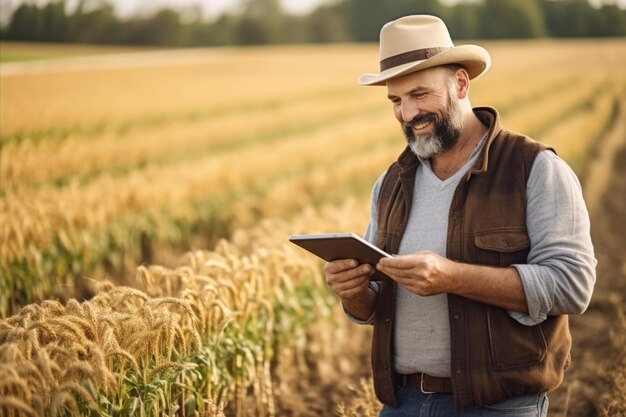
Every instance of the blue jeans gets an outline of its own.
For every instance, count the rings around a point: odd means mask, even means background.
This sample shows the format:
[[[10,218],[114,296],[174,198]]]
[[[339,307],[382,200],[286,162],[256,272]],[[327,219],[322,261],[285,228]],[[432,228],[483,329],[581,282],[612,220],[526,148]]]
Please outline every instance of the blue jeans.
[[[477,408],[457,414],[454,413],[454,403],[452,394],[423,394],[418,387],[406,386],[397,390],[398,407],[394,408],[385,405],[379,416],[384,417],[493,417],[501,416],[512,417],[546,417],[548,408],[548,399],[546,393],[512,398],[502,402]]]

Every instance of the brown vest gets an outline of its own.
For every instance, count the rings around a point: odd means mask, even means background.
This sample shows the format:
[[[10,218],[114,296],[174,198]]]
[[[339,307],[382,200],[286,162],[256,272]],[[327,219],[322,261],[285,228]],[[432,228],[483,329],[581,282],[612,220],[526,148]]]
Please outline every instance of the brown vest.
[[[451,373],[456,411],[460,411],[504,400],[511,397],[549,391],[557,387],[570,360],[571,339],[567,315],[551,316],[539,325],[525,326],[510,317],[506,310],[448,293],[451,340]],[[526,184],[535,156],[547,147],[522,135],[501,129],[497,112],[490,108],[475,108],[475,113],[489,129],[487,141],[476,163],[461,180],[454,194],[450,209],[447,239],[447,258],[460,262],[504,267],[526,263],[530,244],[525,224],[526,206]],[[411,207],[416,169],[420,162],[410,150],[406,149],[388,170],[382,185],[378,203],[378,226],[377,245],[389,253],[397,253]],[[391,281],[381,282],[377,299],[372,350],[372,361],[375,389],[380,401],[392,406],[396,405],[395,388],[397,377],[393,371],[392,357],[396,283]]]

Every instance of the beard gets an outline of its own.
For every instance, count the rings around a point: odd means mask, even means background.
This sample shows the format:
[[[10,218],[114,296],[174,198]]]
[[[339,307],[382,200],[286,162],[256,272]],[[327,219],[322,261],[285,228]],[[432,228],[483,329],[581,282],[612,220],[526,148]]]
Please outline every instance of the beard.
[[[423,159],[427,159],[431,157],[445,152],[452,148],[458,141],[461,133],[462,125],[462,112],[459,104],[449,93],[447,109],[439,116],[433,113],[423,114],[419,114],[413,118],[410,122],[402,122],[402,128],[410,148],[414,154]],[[417,134],[413,131],[412,126],[432,121],[433,127],[433,133]]]

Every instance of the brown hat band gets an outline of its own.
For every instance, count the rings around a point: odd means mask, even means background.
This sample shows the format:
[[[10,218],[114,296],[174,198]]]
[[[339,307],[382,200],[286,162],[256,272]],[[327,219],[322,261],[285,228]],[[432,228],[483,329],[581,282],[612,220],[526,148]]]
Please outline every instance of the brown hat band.
[[[386,58],[380,62],[380,70],[381,72],[394,67],[411,62],[420,61],[431,57],[447,50],[452,49],[451,47],[436,47],[434,48],[427,48],[415,50],[403,53]]]

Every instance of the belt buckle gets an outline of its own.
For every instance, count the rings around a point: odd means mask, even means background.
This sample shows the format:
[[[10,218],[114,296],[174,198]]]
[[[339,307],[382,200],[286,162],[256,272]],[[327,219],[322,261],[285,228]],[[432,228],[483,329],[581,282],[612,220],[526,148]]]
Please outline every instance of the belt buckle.
[[[424,394],[434,394],[437,392],[433,391],[426,391],[424,388],[424,373],[422,372],[420,376],[420,391]]]

